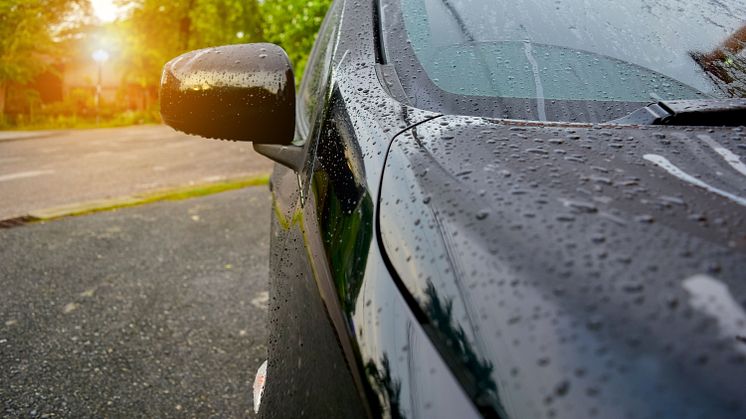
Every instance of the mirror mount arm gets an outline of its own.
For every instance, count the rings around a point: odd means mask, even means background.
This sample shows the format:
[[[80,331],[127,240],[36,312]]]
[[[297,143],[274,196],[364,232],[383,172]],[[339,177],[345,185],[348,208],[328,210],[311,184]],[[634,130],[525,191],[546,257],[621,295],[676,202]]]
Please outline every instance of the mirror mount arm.
[[[266,144],[261,144],[253,143],[253,147],[256,152],[269,158],[274,161],[279,163],[299,173],[304,163],[304,147],[300,146],[292,145]]]

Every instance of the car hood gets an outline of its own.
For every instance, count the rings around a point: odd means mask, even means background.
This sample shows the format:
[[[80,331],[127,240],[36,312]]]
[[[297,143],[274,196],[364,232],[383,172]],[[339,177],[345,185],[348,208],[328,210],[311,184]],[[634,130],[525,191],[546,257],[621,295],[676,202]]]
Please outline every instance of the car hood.
[[[403,291],[451,369],[482,411],[509,417],[736,417],[746,409],[746,183],[746,136],[741,128],[711,129],[668,127],[530,126],[470,117],[440,117],[407,130],[394,140],[387,158],[381,189],[378,236]]]

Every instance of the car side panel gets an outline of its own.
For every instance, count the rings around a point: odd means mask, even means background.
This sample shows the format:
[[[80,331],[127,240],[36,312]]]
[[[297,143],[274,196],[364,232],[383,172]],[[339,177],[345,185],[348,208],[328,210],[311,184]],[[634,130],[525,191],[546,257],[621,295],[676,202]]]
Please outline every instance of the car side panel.
[[[375,16],[373,3],[345,2],[329,74],[328,90],[305,144],[308,155],[306,167],[298,174],[281,167],[276,168],[272,178],[274,205],[271,258],[269,367],[262,411],[264,416],[365,417],[446,417],[457,412],[459,417],[473,417],[476,413],[472,404],[421,329],[421,325],[402,296],[383,259],[376,236],[375,212],[379,185],[389,144],[398,133],[438,115],[411,108],[392,99],[379,78],[375,52]]]
[[[313,265],[308,259],[312,256],[305,240],[296,175],[293,171],[277,165],[272,176],[274,203],[274,214],[271,228],[270,283],[269,321],[271,332],[269,346],[269,360],[266,385],[261,408],[262,417],[365,417],[364,411],[334,330],[327,316],[327,312],[314,278]],[[295,196],[295,201],[285,201],[280,197]]]

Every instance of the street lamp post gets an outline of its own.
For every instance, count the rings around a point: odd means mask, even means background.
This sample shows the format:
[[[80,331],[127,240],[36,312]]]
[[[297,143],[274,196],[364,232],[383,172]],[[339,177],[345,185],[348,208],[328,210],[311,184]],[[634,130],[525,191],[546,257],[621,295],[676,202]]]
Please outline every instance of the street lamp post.
[[[98,76],[97,81],[95,101],[96,121],[96,126],[100,125],[99,124],[99,112],[100,100],[102,88],[102,67],[104,62],[108,60],[109,56],[108,52],[102,49],[97,49],[99,50],[94,51],[92,55],[93,60],[97,63],[98,67]]]

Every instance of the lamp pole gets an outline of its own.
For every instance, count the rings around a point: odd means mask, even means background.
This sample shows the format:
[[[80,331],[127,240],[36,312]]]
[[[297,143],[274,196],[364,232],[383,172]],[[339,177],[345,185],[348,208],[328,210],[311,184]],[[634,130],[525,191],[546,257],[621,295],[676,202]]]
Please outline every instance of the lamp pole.
[[[93,60],[97,63],[98,67],[98,73],[96,90],[95,101],[96,122],[96,126],[99,126],[99,110],[101,97],[102,87],[102,67],[104,62],[109,59],[109,54],[105,50],[99,49],[94,51],[92,55]]]

